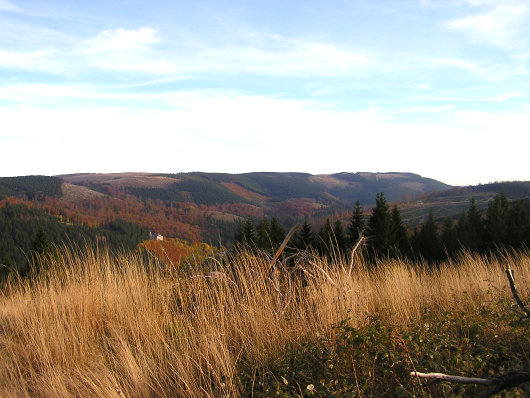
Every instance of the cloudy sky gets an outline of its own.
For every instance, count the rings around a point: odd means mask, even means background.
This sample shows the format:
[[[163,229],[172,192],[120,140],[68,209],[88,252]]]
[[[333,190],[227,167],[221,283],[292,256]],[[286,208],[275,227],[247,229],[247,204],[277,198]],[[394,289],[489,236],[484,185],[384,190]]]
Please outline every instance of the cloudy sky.
[[[303,171],[315,174],[348,171],[410,171],[456,185],[478,184],[499,180],[530,180],[530,1],[524,0],[152,0],[71,1],[61,0],[0,0],[0,176],[14,175],[136,171],[153,172],[208,171],[216,172]]]

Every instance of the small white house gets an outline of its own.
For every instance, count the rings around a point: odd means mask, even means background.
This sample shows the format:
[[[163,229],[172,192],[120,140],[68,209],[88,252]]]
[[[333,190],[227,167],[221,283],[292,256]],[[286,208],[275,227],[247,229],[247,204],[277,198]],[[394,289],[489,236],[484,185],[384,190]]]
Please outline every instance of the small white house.
[[[155,232],[150,231],[149,234],[150,239],[152,240],[163,241],[164,239],[163,235],[160,234]]]

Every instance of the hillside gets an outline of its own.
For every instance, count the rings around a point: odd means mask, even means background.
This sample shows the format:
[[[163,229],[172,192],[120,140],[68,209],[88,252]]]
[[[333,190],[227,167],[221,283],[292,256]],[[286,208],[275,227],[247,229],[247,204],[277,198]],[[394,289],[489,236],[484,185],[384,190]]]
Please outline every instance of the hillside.
[[[479,209],[486,209],[489,202],[498,194],[503,192],[509,200],[513,201],[530,198],[530,181],[516,181],[512,182],[499,182],[474,186],[456,187],[443,191],[420,196],[417,200],[406,203],[400,203],[398,206],[401,212],[402,217],[409,227],[413,227],[426,219],[431,208],[432,208],[435,218],[452,217],[456,217],[468,209],[471,198],[475,198]]]
[[[137,173],[99,174],[82,174],[58,176],[64,181],[72,184],[85,186],[100,192],[111,194],[121,191],[146,199],[157,199],[180,202],[185,201],[200,205],[235,203],[249,203],[259,205],[295,199],[308,199],[326,206],[352,207],[358,199],[363,205],[372,203],[377,192],[384,192],[390,201],[412,198],[429,192],[445,190],[452,187],[441,182],[410,173],[341,173],[326,175],[313,175],[305,173],[280,173],[257,172],[244,174],[204,173],[155,174]]]

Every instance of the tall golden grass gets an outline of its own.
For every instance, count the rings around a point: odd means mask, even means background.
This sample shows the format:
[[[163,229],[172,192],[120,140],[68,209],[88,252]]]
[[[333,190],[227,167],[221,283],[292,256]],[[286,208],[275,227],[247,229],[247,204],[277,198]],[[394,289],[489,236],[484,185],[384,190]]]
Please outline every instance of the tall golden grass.
[[[492,260],[467,254],[455,263],[448,262],[433,270],[398,260],[382,262],[371,268],[359,257],[352,265],[308,255],[297,259],[298,270],[279,266],[266,275],[269,264],[265,257],[244,253],[234,256],[227,267],[210,274],[172,272],[153,262],[146,262],[133,253],[115,256],[102,250],[66,250],[48,261],[47,268],[30,278],[9,281],[3,287],[0,300],[0,396],[9,397],[211,397],[252,395],[252,391],[242,391],[239,375],[239,365],[242,359],[254,364],[257,373],[272,358],[279,357],[305,339],[330,334],[333,326],[348,316],[356,326],[364,326],[370,314],[381,314],[404,329],[427,306],[434,310],[457,307],[464,311],[511,295],[503,271],[507,263],[514,269],[521,295],[527,297],[530,278],[530,255],[522,253],[511,253],[502,260]]]

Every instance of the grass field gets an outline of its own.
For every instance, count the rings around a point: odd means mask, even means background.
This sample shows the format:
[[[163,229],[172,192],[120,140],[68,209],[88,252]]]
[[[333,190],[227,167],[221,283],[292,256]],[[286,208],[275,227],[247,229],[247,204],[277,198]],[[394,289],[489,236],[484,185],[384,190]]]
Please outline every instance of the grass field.
[[[514,270],[522,298],[530,297],[530,255],[516,252],[496,261],[466,254],[456,263],[448,263],[435,270],[399,261],[384,262],[369,267],[360,257],[350,264],[307,255],[299,257],[296,268],[275,267],[268,273],[268,260],[246,253],[238,254],[211,274],[171,271],[131,253],[113,257],[104,251],[66,250],[46,262],[45,269],[31,278],[6,282],[0,297],[0,397],[152,397],[385,396],[412,397],[475,396],[481,388],[441,383],[424,388],[408,375],[413,370],[485,377],[530,368],[530,329],[527,322],[519,322],[503,269],[508,263]],[[523,390],[513,390],[503,396],[524,396]]]

